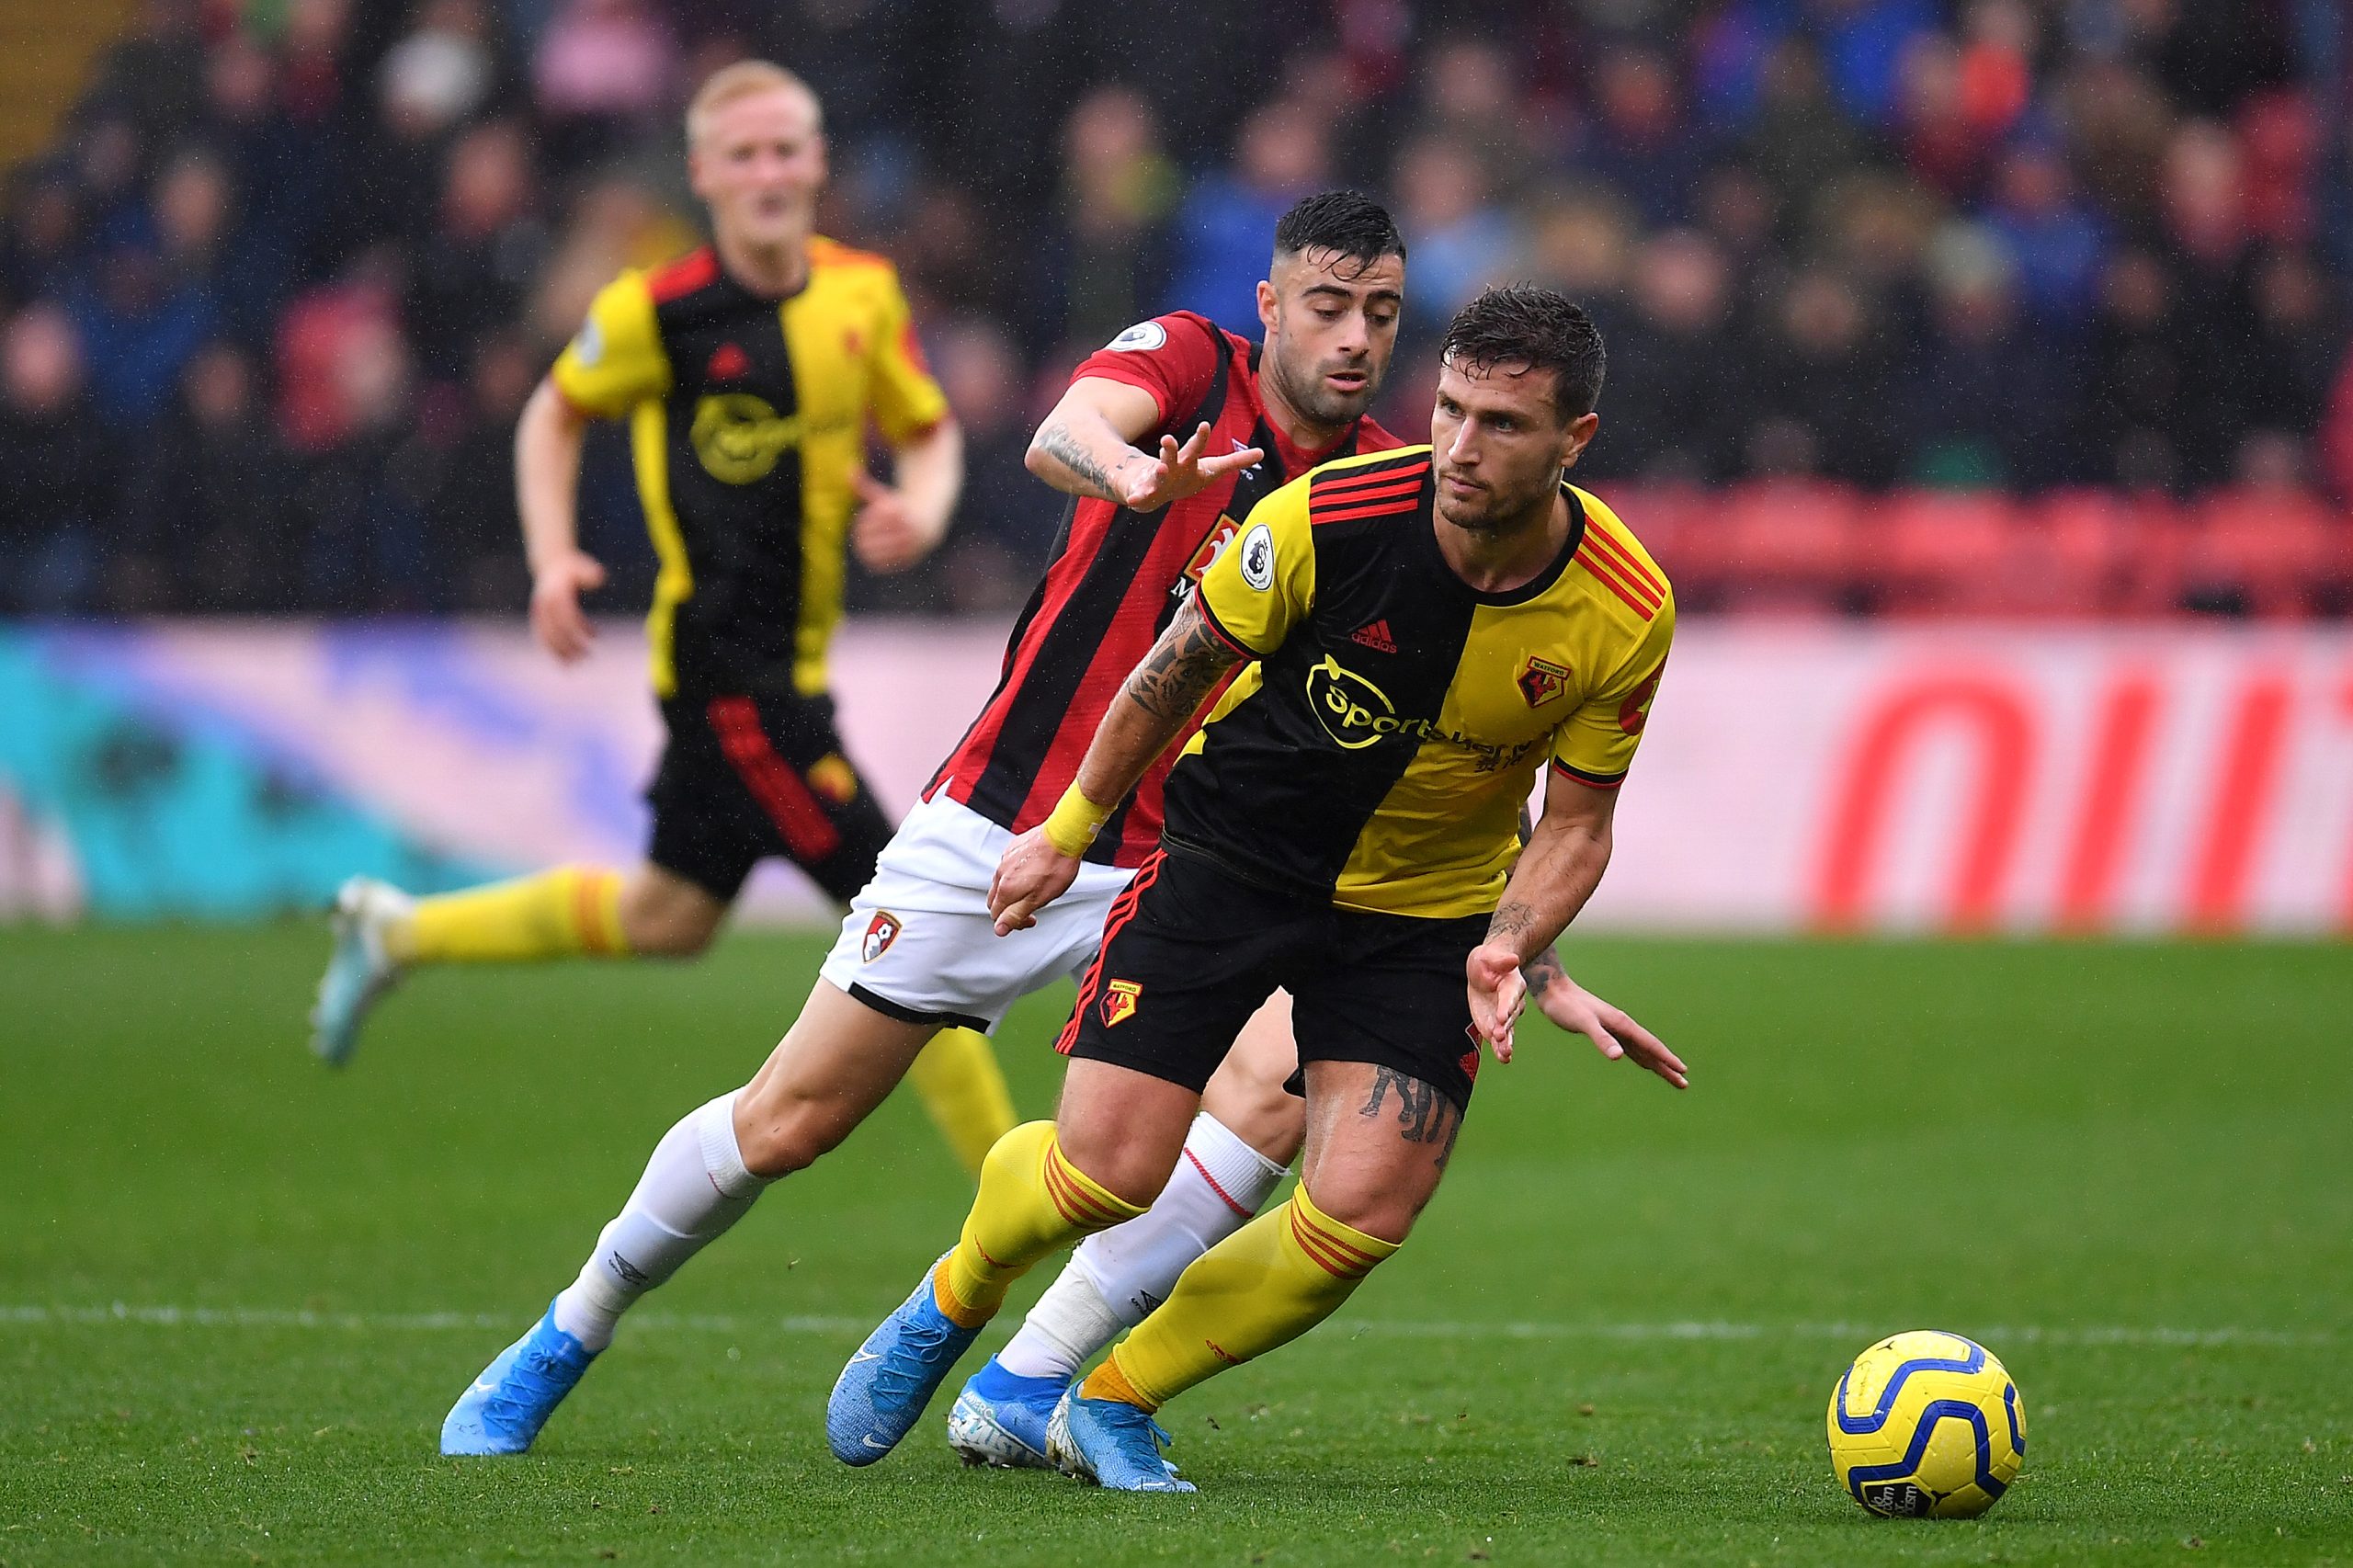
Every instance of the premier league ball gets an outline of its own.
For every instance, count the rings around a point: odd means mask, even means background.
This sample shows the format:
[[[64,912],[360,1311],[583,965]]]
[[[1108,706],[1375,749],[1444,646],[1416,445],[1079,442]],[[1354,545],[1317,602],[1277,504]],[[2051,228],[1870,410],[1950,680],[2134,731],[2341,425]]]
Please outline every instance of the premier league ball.
[[[2023,1408],[2015,1385],[1999,1361],[1974,1342],[1951,1333],[1922,1331],[1896,1335],[1867,1348],[1841,1377],[1831,1399],[1826,1421],[1831,1459],[1836,1478],[1861,1506],[1882,1517],[1972,1517],[1990,1508],[2018,1473],[2026,1446]]]

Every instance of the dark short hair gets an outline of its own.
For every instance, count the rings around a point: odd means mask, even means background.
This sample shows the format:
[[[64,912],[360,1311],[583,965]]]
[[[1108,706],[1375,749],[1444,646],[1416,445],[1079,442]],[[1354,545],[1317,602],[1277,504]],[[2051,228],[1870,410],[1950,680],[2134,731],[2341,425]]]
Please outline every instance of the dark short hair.
[[[1356,191],[1336,190],[1311,195],[1299,200],[1277,222],[1274,252],[1277,256],[1295,255],[1311,248],[1327,250],[1356,261],[1360,270],[1391,255],[1404,259],[1406,246],[1395,222],[1384,206]]]
[[[1487,288],[1452,318],[1442,344],[1442,360],[1485,373],[1498,367],[1552,371],[1555,377],[1553,401],[1564,425],[1595,409],[1605,377],[1606,355],[1600,333],[1585,311],[1557,291],[1525,283]]]

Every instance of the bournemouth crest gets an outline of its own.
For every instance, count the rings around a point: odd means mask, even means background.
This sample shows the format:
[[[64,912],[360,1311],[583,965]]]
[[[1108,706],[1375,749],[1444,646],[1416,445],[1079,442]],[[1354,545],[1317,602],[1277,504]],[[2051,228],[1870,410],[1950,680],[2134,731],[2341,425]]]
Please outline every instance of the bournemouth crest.
[[[1563,666],[1540,657],[1530,655],[1517,678],[1518,688],[1529,707],[1539,708],[1562,695],[1565,690],[1570,672]]]
[[[1171,589],[1172,597],[1181,602],[1189,597],[1206,572],[1239,532],[1239,526],[1230,515],[1221,514],[1216,525],[1204,539]]]
[[[903,926],[899,918],[887,911],[878,911],[871,918],[862,939],[860,951],[861,962],[872,962],[885,952],[902,931]]]

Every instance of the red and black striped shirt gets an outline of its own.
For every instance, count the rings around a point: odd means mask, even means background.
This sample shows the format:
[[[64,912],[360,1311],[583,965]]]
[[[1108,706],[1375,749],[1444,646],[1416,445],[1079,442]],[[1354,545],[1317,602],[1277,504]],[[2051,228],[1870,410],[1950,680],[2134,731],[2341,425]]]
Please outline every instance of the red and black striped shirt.
[[[1192,312],[1180,311],[1132,327],[1076,368],[1073,381],[1097,376],[1132,384],[1153,394],[1164,423],[1137,444],[1153,450],[1165,432],[1182,441],[1203,421],[1211,425],[1211,453],[1256,447],[1267,454],[1262,462],[1158,511],[1140,514],[1097,498],[1073,498],[1049,566],[1011,634],[997,688],[925,791],[927,799],[940,791],[1017,834],[1041,823],[1066,790],[1111,700],[1256,501],[1313,465],[1338,456],[1390,449],[1402,443],[1369,417],[1329,450],[1306,452],[1287,442],[1267,418],[1258,383],[1259,347]],[[1176,745],[1108,821],[1086,858],[1133,868],[1153,849],[1161,833],[1163,787]]]

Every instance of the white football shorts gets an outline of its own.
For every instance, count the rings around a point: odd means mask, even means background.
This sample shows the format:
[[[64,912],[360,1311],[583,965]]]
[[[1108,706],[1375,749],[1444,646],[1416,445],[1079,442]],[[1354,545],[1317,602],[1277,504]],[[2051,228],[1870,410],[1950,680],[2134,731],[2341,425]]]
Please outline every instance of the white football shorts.
[[[836,942],[819,971],[825,981],[891,1017],[992,1031],[1017,1000],[1065,976],[1078,979],[1095,959],[1110,903],[1134,875],[1132,869],[1085,862],[1072,889],[1039,913],[1034,927],[999,937],[987,907],[987,890],[1012,834],[943,792],[914,808],[880,856],[876,874],[853,901]]]

